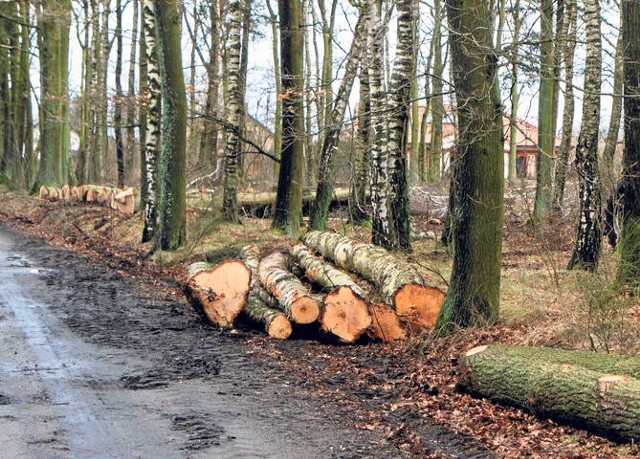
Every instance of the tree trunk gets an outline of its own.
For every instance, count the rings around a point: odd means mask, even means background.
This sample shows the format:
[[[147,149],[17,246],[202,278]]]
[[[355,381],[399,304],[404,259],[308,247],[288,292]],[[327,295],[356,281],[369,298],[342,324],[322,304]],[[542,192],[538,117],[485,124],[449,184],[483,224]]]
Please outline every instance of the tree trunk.
[[[541,0],[540,67],[540,91],[539,98],[537,176],[534,212],[534,220],[541,221],[545,218],[551,199],[551,167],[554,149],[553,102],[554,75],[553,46],[553,0]]]
[[[121,0],[116,0],[116,27],[114,33],[116,41],[116,56],[115,79],[115,97],[113,101],[114,107],[114,124],[117,170],[117,186],[124,189],[125,175],[125,157],[122,122],[122,109],[123,95],[121,78],[122,76],[122,59],[123,47],[122,24],[122,4]]]
[[[496,88],[497,57],[492,44],[490,8],[486,0],[447,0],[447,14],[450,30],[450,41],[459,127],[459,135],[452,179],[454,195],[451,201],[455,206],[450,214],[453,245],[453,268],[449,289],[435,328],[440,335],[450,333],[457,327],[480,326],[497,322],[499,312],[501,254],[503,218],[504,154],[502,128],[502,108]]]
[[[158,152],[160,144],[161,100],[161,92],[156,33],[156,15],[155,0],[144,0],[144,10],[143,14],[144,24],[144,48],[147,78],[146,99],[146,122],[144,140],[144,156],[141,166],[142,181],[141,188],[145,191],[141,194],[144,198],[144,224],[142,236],[142,243],[147,242],[153,239],[157,231],[157,224],[158,176],[157,172]]]
[[[397,24],[397,44],[395,62],[389,88],[389,106],[391,113],[388,117],[388,139],[390,176],[389,215],[389,226],[393,228],[391,242],[385,247],[407,251],[411,251],[411,246],[409,210],[409,196],[407,170],[407,148],[409,124],[409,113],[411,102],[411,83],[415,74],[416,64],[417,30],[418,4],[417,0],[403,0],[397,2],[398,17]]]
[[[328,111],[324,129],[324,134],[318,169],[318,180],[315,200],[310,221],[310,228],[324,230],[326,226],[332,194],[335,187],[335,155],[337,151],[342,125],[352,86],[356,76],[361,55],[365,44],[364,39],[366,31],[366,12],[361,12],[357,22],[351,46],[346,58],[345,72],[334,102],[333,109]]]
[[[135,66],[138,44],[138,29],[139,7],[139,0],[132,0],[133,4],[133,12],[128,74],[127,89],[127,103],[126,132],[125,177],[128,178],[127,183],[132,184],[133,171],[135,170],[135,160],[136,156],[135,149],[135,133],[136,115],[138,106],[135,91]]]
[[[211,322],[221,327],[230,327],[243,308],[250,290],[251,276],[251,270],[240,260],[228,260],[213,267],[207,263],[199,262],[189,265],[189,278],[186,288],[186,293],[192,303],[201,308]]]
[[[520,32],[523,21],[520,9],[521,7],[520,0],[516,0],[513,10],[513,44],[511,50],[511,70],[510,77],[511,81],[510,94],[511,109],[510,120],[510,135],[509,156],[508,177],[509,183],[515,183],[517,176],[516,160],[517,158],[517,138],[518,128],[517,124],[518,114],[519,94],[518,83],[519,55],[518,51],[520,36]]]
[[[360,86],[359,103],[357,115],[358,125],[356,135],[356,158],[353,170],[353,175],[349,205],[351,219],[357,223],[363,222],[369,218],[369,214],[366,210],[366,197],[369,181],[369,171],[371,159],[370,136],[371,109],[367,52],[361,57],[362,63],[360,67],[359,84]]]
[[[67,153],[69,145],[69,111],[68,78],[69,38],[71,7],[70,0],[48,0],[43,3],[39,37],[41,82],[40,143],[40,166],[38,174],[37,185],[41,185],[61,187],[67,180],[68,175],[67,164]]]
[[[575,107],[573,86],[574,66],[574,56],[576,44],[577,17],[576,8],[576,0],[567,0],[566,5],[566,12],[565,27],[566,33],[565,40],[565,44],[563,48],[563,55],[565,78],[564,103],[564,107],[562,127],[562,136],[558,160],[556,168],[554,199],[554,210],[558,213],[562,211],[565,188],[567,166],[571,145],[573,130],[574,107]]]
[[[274,68],[275,92],[276,102],[274,117],[274,143],[273,149],[274,153],[279,159],[282,149],[282,90],[281,67],[279,56],[278,23],[277,16],[271,4],[270,0],[266,0],[266,5],[269,11],[269,20],[271,24],[271,29],[273,40],[273,54]],[[274,161],[275,167],[275,175],[279,176],[279,163]]]
[[[162,133],[161,150],[158,166],[160,197],[158,205],[158,237],[159,247],[164,250],[174,250],[184,243],[186,236],[186,97],[181,55],[181,15],[179,11],[179,0],[156,0],[157,22],[156,26],[163,106],[162,113]]]
[[[298,279],[288,270],[289,264],[289,255],[280,251],[276,251],[265,257],[261,260],[258,269],[258,275],[261,282],[270,293],[278,300],[279,306],[287,315],[289,319],[298,324],[307,324],[312,323],[318,320],[320,313],[320,305],[316,299],[309,293]]]
[[[371,111],[371,139],[370,143],[371,157],[370,181],[372,212],[372,240],[375,245],[389,246],[393,229],[389,225],[389,207],[388,203],[389,179],[388,156],[386,146],[387,141],[386,134],[386,100],[383,83],[383,56],[384,26],[382,17],[380,0],[371,0],[368,5],[368,13],[369,19],[367,43],[367,60],[369,64],[369,80]]]
[[[304,36],[304,19],[301,0],[279,0],[281,56],[281,67],[283,98],[282,146],[278,186],[274,217],[272,224],[273,228],[283,231],[291,235],[297,235],[300,231],[302,208],[302,189],[304,161],[303,78]]]
[[[615,193],[615,173],[614,158],[619,139],[622,110],[623,74],[623,62],[624,44],[622,34],[620,31],[616,42],[614,73],[612,102],[609,126],[603,156],[603,165],[602,169],[604,173],[605,187],[610,193]],[[624,17],[620,16],[620,30],[622,30]]]
[[[242,115],[244,102],[241,98],[241,51],[243,7],[241,0],[231,0],[228,5],[229,12],[228,23],[228,35],[226,47],[227,62],[226,67],[227,83],[225,89],[225,102],[226,142],[225,153],[223,211],[225,221],[232,223],[239,223],[238,191],[240,176],[240,143],[239,138],[243,123]]]
[[[325,258],[331,260],[338,266],[358,274],[374,283],[380,291],[385,302],[393,304],[397,313],[406,321],[418,327],[428,327],[434,324],[445,295],[439,289],[427,286],[426,282],[414,266],[397,258],[384,249],[370,244],[361,243],[339,235],[335,233],[313,231],[306,234],[303,238],[305,245]]]
[[[307,278],[316,284],[330,291],[323,298],[324,307],[320,322],[322,330],[337,336],[342,342],[353,343],[370,327],[372,322],[367,303],[364,299],[364,294],[360,288],[347,274],[332,267],[319,258],[311,254],[305,245],[299,244],[293,248],[293,254],[304,271]]]
[[[637,421],[640,417],[640,381],[632,377],[582,366],[598,359],[596,354],[585,360],[579,352],[575,361],[568,356],[557,361],[553,357],[554,350],[525,352],[519,355],[504,351],[504,346],[480,346],[470,350],[460,359],[460,385],[470,392],[525,409],[540,417],[548,417],[563,423],[568,423],[618,440],[633,441],[640,439],[640,425]]]
[[[216,164],[218,153],[218,134],[219,130],[217,121],[218,115],[218,104],[220,81],[219,69],[220,51],[220,31],[219,8],[218,0],[212,0],[210,8],[210,26],[211,44],[209,50],[209,61],[206,66],[208,82],[207,92],[204,112],[203,129],[201,140],[198,163],[201,168],[206,172],[210,172]]]
[[[442,48],[441,44],[442,32],[442,4],[435,1],[434,6],[433,58],[434,62],[433,66],[432,85],[431,113],[432,111],[431,139],[429,151],[428,182],[433,182],[437,181],[441,175],[443,131],[442,125],[444,113],[443,96],[443,77],[444,67],[442,57]]]
[[[624,69],[625,99],[624,103],[625,117],[625,146],[623,158],[623,173],[620,187],[623,195],[623,226],[619,248],[620,256],[617,279],[620,284],[637,291],[640,286],[640,40],[637,35],[640,27],[640,2],[636,0],[623,0],[623,40],[626,46],[624,57]]]
[[[582,119],[582,126],[576,150],[576,165],[579,181],[579,195],[580,209],[575,248],[567,269],[577,268],[594,271],[598,264],[601,248],[602,235],[601,208],[601,186],[598,167],[598,141],[600,117],[600,98],[602,65],[601,50],[600,9],[598,0],[585,0],[585,18],[587,35],[584,92]]]

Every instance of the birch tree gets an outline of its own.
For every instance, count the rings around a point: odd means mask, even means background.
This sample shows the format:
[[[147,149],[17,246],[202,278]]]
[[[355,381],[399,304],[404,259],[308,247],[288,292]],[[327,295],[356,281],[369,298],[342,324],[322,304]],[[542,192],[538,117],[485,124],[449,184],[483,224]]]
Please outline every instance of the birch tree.
[[[144,95],[146,105],[146,109],[144,117],[146,121],[144,137],[144,155],[141,165],[141,185],[144,208],[144,223],[142,237],[142,243],[152,240],[157,230],[157,158],[160,141],[161,94],[160,77],[158,63],[156,32],[156,10],[155,0],[144,0],[143,17],[144,22],[143,26],[144,44],[141,50],[146,64],[146,91]]]
[[[576,150],[576,166],[579,182],[579,204],[580,208],[575,247],[567,269],[578,268],[593,272],[597,267],[601,249],[602,234],[601,215],[601,185],[598,167],[598,139],[600,119],[600,100],[602,65],[602,58],[600,16],[599,0],[584,0],[584,14],[586,29],[586,58],[584,76],[584,92],[581,129]]]
[[[365,43],[364,39],[366,31],[366,12],[361,12],[357,22],[351,46],[346,58],[345,73],[343,77],[335,99],[332,110],[329,111],[324,130],[318,170],[318,180],[316,196],[311,216],[310,225],[311,229],[325,229],[335,180],[335,155],[337,151],[339,138],[352,86],[358,71],[358,65]]]
[[[241,0],[231,0],[228,5],[229,22],[227,43],[226,47],[227,59],[226,68],[227,78],[225,90],[226,94],[225,101],[225,123],[226,135],[224,181],[223,210],[225,220],[232,223],[239,223],[239,211],[237,195],[240,175],[239,170],[240,142],[239,135],[242,131],[242,108],[243,104],[241,82],[241,57],[242,25],[244,10]]]

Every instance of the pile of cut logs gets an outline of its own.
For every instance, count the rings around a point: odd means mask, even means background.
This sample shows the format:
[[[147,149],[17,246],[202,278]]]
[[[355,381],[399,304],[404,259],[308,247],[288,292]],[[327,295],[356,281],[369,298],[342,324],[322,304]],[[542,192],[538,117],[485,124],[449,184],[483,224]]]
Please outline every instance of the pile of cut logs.
[[[226,260],[214,266],[204,262],[191,264],[185,292],[191,302],[203,311],[210,321],[221,327],[231,327],[241,313],[263,326],[268,334],[274,338],[285,339],[291,335],[294,326],[318,323],[323,333],[333,335],[341,342],[354,343],[364,335],[384,341],[404,339],[407,328],[418,329],[433,326],[445,296],[440,289],[429,286],[414,265],[400,259],[382,248],[353,240],[335,233],[312,231],[303,236],[303,244],[296,245],[292,250],[274,250],[262,257],[254,244],[242,248],[239,259]],[[377,289],[383,302],[375,303],[367,300],[364,292],[349,274],[342,270],[350,271],[369,281]],[[321,294],[316,294],[303,283],[303,278],[323,290]]]
[[[135,208],[135,198],[133,189],[129,188],[125,190],[121,190],[117,188],[88,185],[75,186],[71,187],[65,185],[61,188],[41,186],[39,194],[40,199],[52,201],[79,202],[97,203],[116,210],[127,215],[133,215]]]

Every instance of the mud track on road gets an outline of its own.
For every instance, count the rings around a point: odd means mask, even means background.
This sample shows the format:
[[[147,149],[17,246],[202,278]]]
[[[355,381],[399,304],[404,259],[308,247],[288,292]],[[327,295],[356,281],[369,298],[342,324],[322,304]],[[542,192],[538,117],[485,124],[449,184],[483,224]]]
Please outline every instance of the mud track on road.
[[[369,369],[379,383],[398,374],[388,355],[377,355],[376,346],[348,348],[322,345],[302,340],[273,344],[254,331],[220,331],[208,324],[175,291],[175,285],[151,279],[134,279],[130,273],[119,271],[0,225],[0,250],[5,258],[3,268],[26,292],[34,316],[29,320],[42,322],[42,338],[64,371],[53,370],[35,395],[26,392],[11,395],[11,373],[18,373],[25,382],[38,373],[38,352],[20,357],[25,348],[41,346],[30,342],[31,329],[16,319],[24,305],[13,304],[10,297],[0,303],[0,324],[14,335],[10,338],[17,358],[0,366],[0,431],[25,421],[41,422],[49,416],[53,428],[39,430],[26,424],[23,444],[14,439],[17,457],[91,457],[164,457],[385,458],[408,457],[493,457],[486,451],[475,447],[470,440],[429,424],[427,417],[409,408],[386,413],[379,393],[363,385],[354,393],[346,375],[311,384],[304,371],[322,371],[322,362],[345,351],[358,367]],[[83,442],[67,412],[76,404],[87,405],[85,424],[98,423],[101,428],[77,430],[85,435],[105,436]],[[122,448],[113,445],[129,437],[140,440]],[[113,454],[92,454],[90,448],[110,448]],[[309,361],[304,370],[291,363],[297,360]],[[153,445],[143,443],[145,435],[157,442]],[[364,424],[375,417],[376,426],[369,428]],[[418,451],[410,445],[418,438],[421,447]],[[28,413],[21,406],[36,407]]]

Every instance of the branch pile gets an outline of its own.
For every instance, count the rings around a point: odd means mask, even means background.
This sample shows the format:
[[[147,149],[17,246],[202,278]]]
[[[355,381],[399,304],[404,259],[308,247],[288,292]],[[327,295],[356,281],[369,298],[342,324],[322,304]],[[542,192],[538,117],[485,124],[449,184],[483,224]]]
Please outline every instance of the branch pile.
[[[432,326],[445,296],[440,290],[429,286],[413,265],[403,261],[385,250],[368,244],[362,244],[332,233],[311,232],[304,239],[304,244],[298,244],[291,250],[274,250],[260,258],[259,249],[253,245],[244,247],[240,253],[240,259],[228,260],[214,266],[199,262],[189,266],[189,280],[186,286],[186,295],[215,325],[230,328],[241,314],[253,322],[261,325],[270,336],[282,339],[288,338],[296,326],[317,323],[323,334],[330,335],[344,343],[354,343],[366,335],[373,339],[388,341],[406,338],[405,328],[419,329]],[[383,302],[373,302],[352,276],[339,268],[346,268],[371,282],[375,290],[373,297],[381,298]],[[350,264],[342,263],[342,254],[349,254],[348,258],[359,260]],[[337,242],[340,248],[340,256],[336,255],[336,248],[328,241]],[[333,261],[336,266],[328,263],[327,259]]]
[[[470,393],[524,409],[538,416],[573,425],[618,440],[639,442],[640,435],[640,356],[621,356],[546,348],[537,348],[494,344],[472,348],[460,360],[460,386]]]
[[[39,194],[40,199],[51,201],[62,201],[68,203],[76,203],[80,202],[97,203],[118,211],[126,215],[133,215],[135,208],[135,196],[132,188],[121,190],[117,188],[107,187],[103,187],[92,185],[85,185],[69,187],[67,184],[61,188],[41,186]]]

